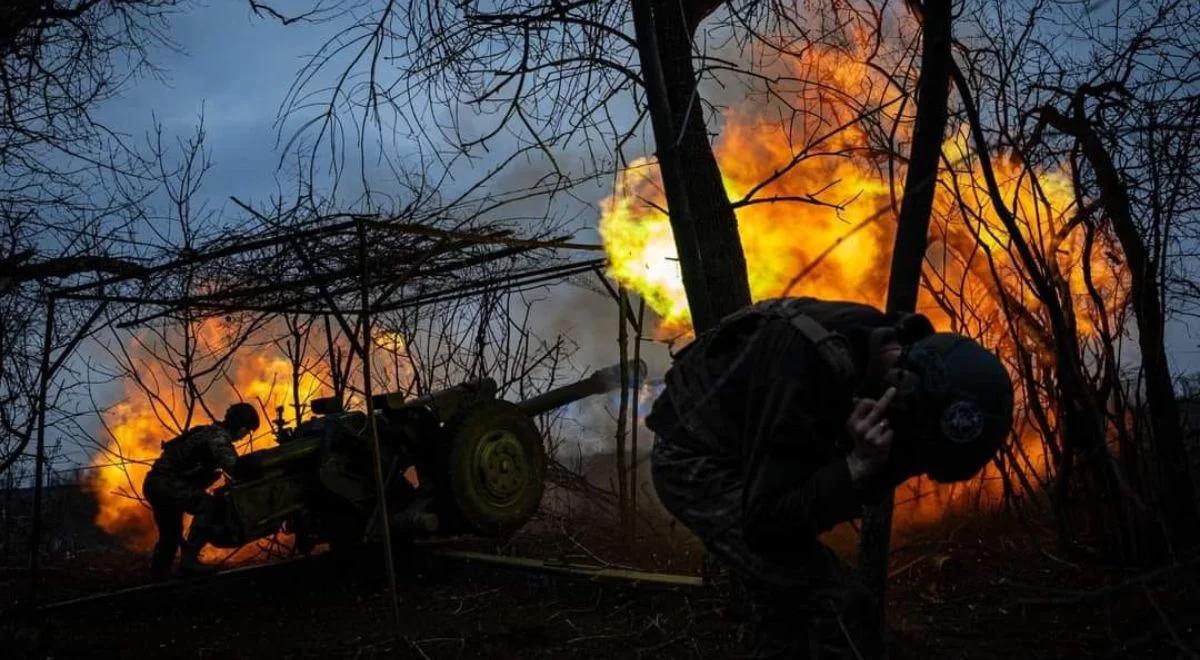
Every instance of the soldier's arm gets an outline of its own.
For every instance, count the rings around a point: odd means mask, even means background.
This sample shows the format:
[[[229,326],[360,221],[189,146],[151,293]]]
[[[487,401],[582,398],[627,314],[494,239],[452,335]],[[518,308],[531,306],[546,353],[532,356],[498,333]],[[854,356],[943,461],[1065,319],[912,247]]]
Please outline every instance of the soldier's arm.
[[[810,406],[813,393],[816,356],[806,342],[800,339],[776,338],[766,355],[773,356],[782,372],[798,376],[766,382],[751,392],[751,405],[747,406],[748,421],[744,437],[745,485],[743,495],[743,527],[747,543],[754,548],[767,551],[796,549],[837,524],[855,517],[860,511],[853,482],[845,458],[828,453],[838,439],[817,437]],[[771,373],[764,364],[761,373]]]

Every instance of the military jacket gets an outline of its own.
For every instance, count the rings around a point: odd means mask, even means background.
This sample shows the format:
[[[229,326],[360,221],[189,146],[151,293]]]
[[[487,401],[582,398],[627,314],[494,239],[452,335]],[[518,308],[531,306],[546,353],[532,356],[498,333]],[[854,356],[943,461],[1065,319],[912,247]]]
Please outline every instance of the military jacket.
[[[853,485],[845,459],[844,424],[867,365],[869,334],[873,328],[892,324],[892,320],[877,309],[858,304],[794,298],[785,302],[790,312],[801,312],[845,340],[854,363],[851,374],[836,368],[820,354],[815,343],[779,313],[778,302],[760,303],[733,315],[680,352],[666,378],[667,385],[645,422],[657,435],[656,442],[670,444],[670,450],[658,453],[687,463],[690,457],[703,457],[703,464],[714,472],[709,479],[693,473],[697,491],[708,487],[700,482],[723,483],[741,490],[740,520],[728,522],[742,527],[748,546],[764,553],[781,552],[810,544],[817,534],[859,513],[862,493]]]
[[[152,471],[179,478],[199,487],[206,488],[214,483],[220,475],[220,470],[230,474],[236,465],[237,457],[232,438],[224,427],[218,424],[194,427],[162,445],[162,453],[153,465]]]

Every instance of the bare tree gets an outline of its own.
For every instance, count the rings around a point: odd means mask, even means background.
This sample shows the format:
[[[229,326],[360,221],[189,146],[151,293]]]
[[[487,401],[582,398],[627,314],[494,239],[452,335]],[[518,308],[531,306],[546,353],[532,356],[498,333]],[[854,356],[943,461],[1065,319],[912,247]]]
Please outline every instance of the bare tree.
[[[0,422],[4,429],[0,443],[0,467],[8,467],[25,452],[33,428],[39,379],[49,376],[37,363],[44,344],[60,355],[59,349],[75,345],[78,324],[93,317],[94,307],[61,301],[49,341],[45,341],[45,286],[83,273],[136,273],[140,264],[130,258],[131,232],[141,217],[140,206],[148,193],[146,162],[117,135],[92,117],[97,105],[117,94],[131,73],[151,68],[145,57],[150,47],[166,41],[162,30],[175,0],[94,0],[64,1],[16,0],[0,6],[0,316]],[[62,366],[55,360],[46,366]]]
[[[1017,336],[1031,331],[1050,352],[1015,347],[1027,399],[1055,462],[1060,521],[1070,491],[1083,485],[1083,502],[1111,553],[1127,557],[1155,552],[1144,540],[1160,524],[1179,549],[1194,543],[1196,507],[1163,338],[1164,323],[1171,310],[1183,311],[1187,289],[1176,284],[1189,275],[1183,238],[1195,224],[1196,165],[1189,147],[1195,141],[1196,11],[1189,3],[1158,2],[1095,8],[1079,17],[1070,3],[1042,1],[1025,3],[980,3],[970,35],[959,47],[966,64],[953,70],[990,203],[1010,240],[1008,254],[1042,307],[1031,311],[1010,293],[1004,310]],[[1051,207],[1046,170],[1068,171],[1073,205],[1066,222],[1048,234],[1040,215]],[[992,153],[1008,150],[1030,188],[1033,206],[999,189]],[[1131,317],[1140,360],[1131,365],[1117,351]],[[1138,405],[1125,375],[1128,365],[1144,376],[1145,406]],[[1102,285],[1096,267],[1128,277],[1127,290]],[[1037,383],[1048,372],[1062,391],[1043,393]],[[1082,264],[1063,264],[1060,253],[1081,257]],[[1065,270],[1081,267],[1083,277],[1078,281]],[[1083,253],[1066,249],[1070,241],[1081,242]],[[1148,436],[1137,418],[1149,414]]]
[[[77,2],[14,1],[0,9],[0,162],[4,162],[0,191],[0,212],[6,221],[0,249],[0,291],[7,291],[22,281],[68,276],[80,272],[127,272],[135,265],[110,255],[113,237],[129,226],[129,209],[143,194],[135,186],[144,162],[114,133],[91,115],[97,105],[115,96],[131,72],[151,67],[145,56],[150,46],[167,41],[162,28],[176,0],[81,0]]]
[[[1162,492],[1158,502],[1177,547],[1189,547],[1200,539],[1200,518],[1164,338],[1171,283],[1188,278],[1182,262],[1171,253],[1176,249],[1180,225],[1195,224],[1198,163],[1195,150],[1200,133],[1195,121],[1200,115],[1200,100],[1190,88],[1200,77],[1200,69],[1186,62],[1200,54],[1195,31],[1200,25],[1200,10],[1186,3],[1164,2],[1140,9],[1146,13],[1129,18],[1130,38],[1115,52],[1096,54],[1091,67],[1094,73],[1071,90],[1058,86],[1069,81],[1054,80],[1053,89],[1067,105],[1062,110],[1052,101],[1033,110],[1038,119],[1029,141],[1033,147],[1043,140],[1047,126],[1066,137],[1081,194],[1097,199],[1122,251],[1130,277],[1130,293],[1137,334],[1151,434]]]

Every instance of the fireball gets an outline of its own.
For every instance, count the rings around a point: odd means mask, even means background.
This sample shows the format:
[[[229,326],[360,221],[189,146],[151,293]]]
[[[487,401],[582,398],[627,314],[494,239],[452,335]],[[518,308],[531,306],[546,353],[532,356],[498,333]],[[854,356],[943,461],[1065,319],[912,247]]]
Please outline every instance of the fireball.
[[[857,123],[846,99],[873,99],[881,109],[877,114],[896,124],[900,145],[911,135],[912,117],[895,115],[882,74],[854,59],[854,51],[812,47],[792,66],[795,72],[838,92],[814,94],[801,89],[788,105],[803,109],[804,121],[842,129],[834,131],[799,131],[769,105],[748,101],[730,108],[722,118],[724,129],[714,146],[728,195],[734,204],[753,299],[799,295],[884,305],[904,169],[895,172],[895,202],[886,164],[874,155],[868,132]],[[1013,301],[1034,312],[1040,307],[1008,251],[1012,239],[994,212],[977,162],[971,157],[965,130],[951,130],[942,150],[951,166],[940,168],[919,307],[938,327],[976,336],[1011,362],[1014,338],[1004,320],[1004,300]],[[658,170],[650,159],[640,159],[618,175],[613,195],[602,202],[599,229],[607,251],[610,276],[641,295],[660,318],[660,339],[691,332],[690,317]],[[1083,280],[1085,246],[1069,175],[1058,171],[1033,171],[1007,159],[993,159],[1004,198],[1019,218],[1024,238],[1062,272],[1076,301],[1080,333],[1092,333],[1094,326]],[[974,502],[998,502],[1005,486],[991,466],[972,483],[956,487],[913,481],[898,496],[897,521],[900,526],[934,520]],[[1035,430],[1018,422],[1016,445],[1028,471],[1045,475],[1044,445]],[[1114,265],[1094,256],[1089,262],[1102,296],[1120,298],[1125,281]],[[1054,360],[1051,348],[1041,347],[1042,359]],[[815,136],[813,142],[797,142],[796,134]]]

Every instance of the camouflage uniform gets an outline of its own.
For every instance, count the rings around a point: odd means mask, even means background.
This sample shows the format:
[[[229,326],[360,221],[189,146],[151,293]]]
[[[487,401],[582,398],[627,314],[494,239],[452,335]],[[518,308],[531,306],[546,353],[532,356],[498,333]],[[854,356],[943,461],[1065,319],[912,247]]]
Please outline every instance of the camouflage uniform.
[[[206,514],[213,501],[207,490],[219,478],[221,471],[231,473],[238,459],[231,437],[223,425],[216,424],[193,428],[163,445],[162,454],[154,463],[143,484],[143,492],[152,507],[159,537],[153,553],[152,574],[157,580],[166,577],[182,540],[183,513]],[[194,529],[190,538],[195,542],[202,542],[201,535]]]
[[[652,457],[652,473],[656,490],[665,507],[704,542],[712,558],[729,567],[747,601],[754,656],[788,658],[871,657],[879,654],[880,640],[859,625],[870,597],[849,568],[816,538],[820,533],[859,514],[862,504],[877,496],[852,481],[845,460],[844,424],[868,366],[869,337],[873,328],[894,325],[895,319],[865,305],[792,299],[754,305],[726,319],[677,354],[663,391],[645,422],[656,434]],[[824,352],[788,318],[800,312],[835,335],[852,365],[832,365]]]

